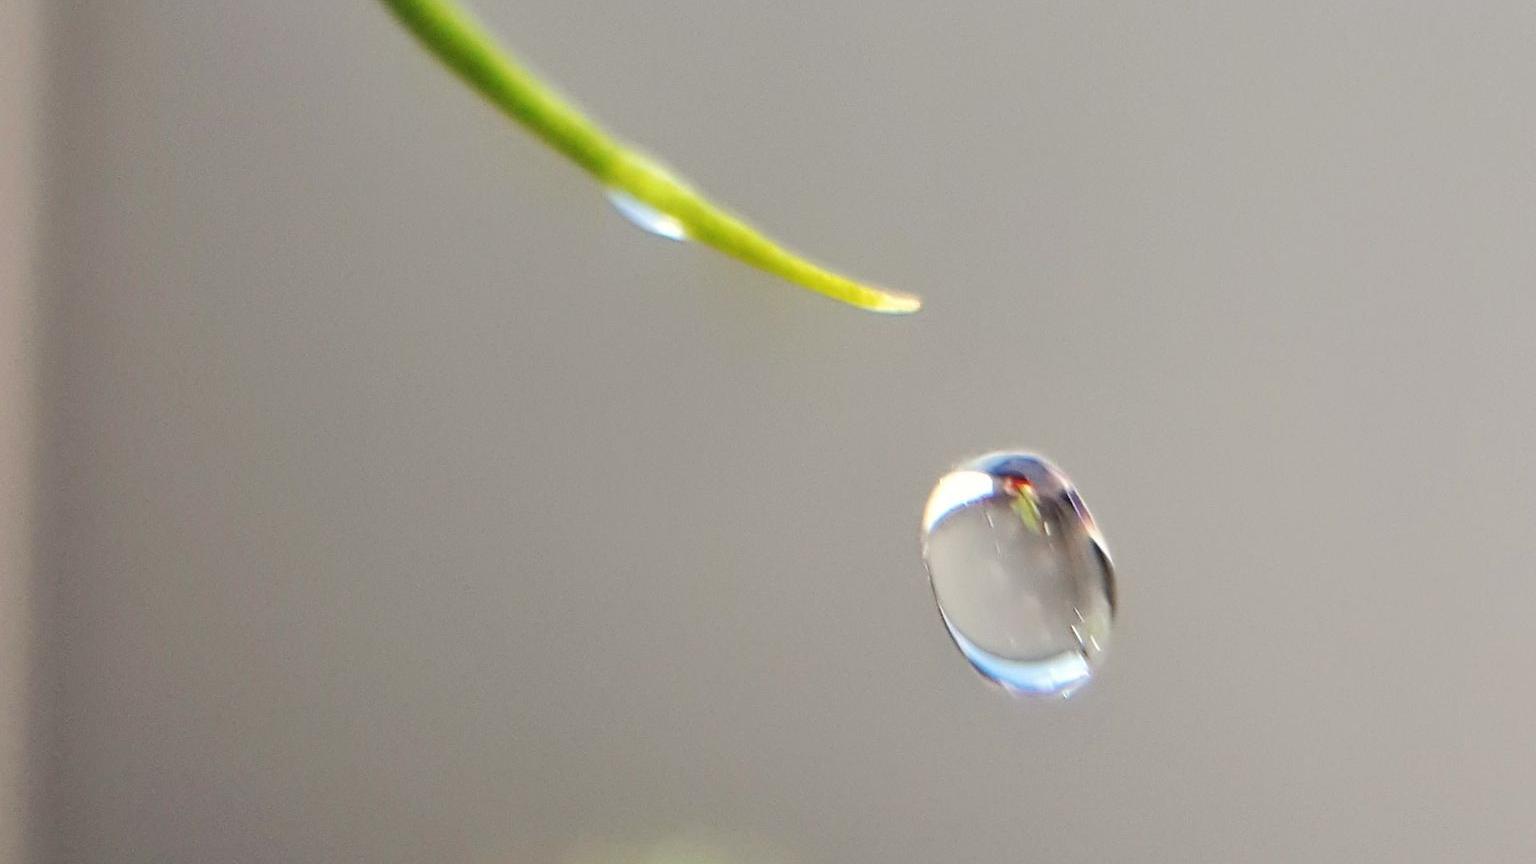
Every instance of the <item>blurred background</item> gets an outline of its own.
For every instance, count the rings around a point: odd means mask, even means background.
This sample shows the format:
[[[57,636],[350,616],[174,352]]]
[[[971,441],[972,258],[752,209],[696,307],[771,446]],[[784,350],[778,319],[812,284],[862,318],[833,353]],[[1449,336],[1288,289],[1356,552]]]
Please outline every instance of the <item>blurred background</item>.
[[[1306,861],[1528,861],[1536,856],[1536,572],[1530,548],[1536,509],[1536,236],[1536,4],[1005,3],[475,0],[513,49],[614,129],[812,258],[927,298],[921,315],[891,319],[838,306],[706,250],[649,238],[608,209],[591,181],[467,92],[372,2],[9,2],[0,3],[4,130],[0,143],[0,504],[0,857],[14,862],[563,862]],[[917,553],[916,525],[931,482],[958,459],[1002,447],[1042,451],[1075,478],[1120,564],[1120,615],[1112,657],[1093,686],[1067,703],[1017,703],[975,677],[944,636]]]

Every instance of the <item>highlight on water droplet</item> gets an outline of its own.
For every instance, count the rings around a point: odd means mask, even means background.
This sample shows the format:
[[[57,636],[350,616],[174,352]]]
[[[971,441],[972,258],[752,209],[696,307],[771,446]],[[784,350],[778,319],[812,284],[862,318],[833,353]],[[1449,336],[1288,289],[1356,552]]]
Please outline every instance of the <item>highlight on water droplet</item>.
[[[688,239],[687,230],[678,219],[657,209],[619,189],[607,188],[605,193],[611,204],[630,222],[648,232],[675,241],[684,241]]]
[[[931,492],[922,520],[921,549],[941,618],[957,648],[978,672],[1015,694],[1069,696],[1092,678],[1108,648],[1115,609],[1114,568],[1100,534],[1069,478],[1041,457],[1022,452],[996,452],[973,459],[942,477]]]

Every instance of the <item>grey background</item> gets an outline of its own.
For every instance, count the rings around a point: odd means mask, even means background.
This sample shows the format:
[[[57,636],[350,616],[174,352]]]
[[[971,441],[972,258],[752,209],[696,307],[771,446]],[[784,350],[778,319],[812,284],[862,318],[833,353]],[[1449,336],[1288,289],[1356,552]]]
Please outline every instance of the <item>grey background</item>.
[[[38,7],[29,2],[0,2],[0,862],[24,861],[33,827],[35,781],[31,721],[34,714],[37,664],[35,622],[36,598],[35,520],[38,307],[37,238],[41,194],[38,170],[40,95],[44,66]]]
[[[1536,4],[1121,4],[482,0],[477,7],[520,53],[606,122],[778,236],[835,266],[927,297],[921,316],[893,320],[842,308],[704,250],[649,239],[608,210],[589,181],[467,93],[370,3],[74,2],[48,6],[39,479],[42,663],[34,726],[38,856],[47,861],[588,861],[668,852],[735,862],[1126,861],[1527,861],[1536,856],[1532,566],[1536,176]],[[1121,616],[1111,661],[1090,691],[1066,704],[1016,704],[973,677],[942,634],[916,553],[916,523],[930,482],[957,458],[1009,445],[1046,452],[1077,480],[1121,564]]]

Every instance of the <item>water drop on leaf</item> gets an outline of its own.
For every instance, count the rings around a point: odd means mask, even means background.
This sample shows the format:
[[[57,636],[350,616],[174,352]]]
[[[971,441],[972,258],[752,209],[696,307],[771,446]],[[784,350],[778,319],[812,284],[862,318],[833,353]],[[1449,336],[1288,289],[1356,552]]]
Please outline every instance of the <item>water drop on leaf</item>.
[[[684,241],[688,239],[687,231],[679,220],[620,190],[609,187],[605,193],[611,203],[626,219],[647,232],[676,241]]]

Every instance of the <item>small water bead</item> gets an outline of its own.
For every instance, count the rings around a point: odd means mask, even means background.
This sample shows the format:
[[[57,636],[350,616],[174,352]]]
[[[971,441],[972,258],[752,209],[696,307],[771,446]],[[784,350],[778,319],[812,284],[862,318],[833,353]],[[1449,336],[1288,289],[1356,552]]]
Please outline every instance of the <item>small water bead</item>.
[[[678,219],[660,211],[623,191],[609,187],[605,193],[610,202],[626,219],[647,232],[676,241],[684,241],[688,239],[686,228]]]
[[[1028,453],[993,453],[974,459],[941,478],[929,496],[922,523],[922,552],[942,620],[959,650],[982,675],[1015,693],[1068,696],[1091,678],[1108,648],[1115,605],[1114,568],[1094,521],[1068,478],[1046,460]]]

